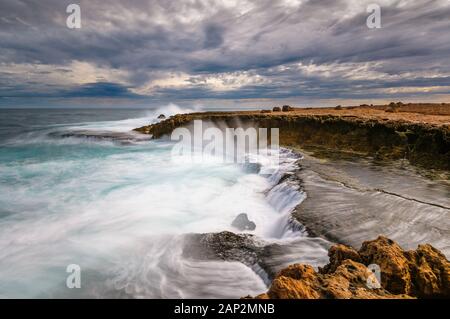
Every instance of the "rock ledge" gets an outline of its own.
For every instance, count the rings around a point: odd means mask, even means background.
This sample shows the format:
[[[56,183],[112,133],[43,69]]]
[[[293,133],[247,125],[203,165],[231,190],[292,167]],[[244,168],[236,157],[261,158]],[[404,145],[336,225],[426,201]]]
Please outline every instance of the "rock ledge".
[[[364,242],[359,251],[343,245],[336,245],[330,248],[329,252],[330,262],[317,272],[311,266],[299,264],[292,265],[278,273],[267,292],[255,298],[260,299],[390,299],[429,298],[450,298],[450,263],[442,253],[430,245],[420,245],[415,251],[405,251],[395,242],[385,237],[381,236],[375,240]],[[368,265],[379,265],[381,278],[380,289],[368,284],[368,279],[376,278],[369,269]]]

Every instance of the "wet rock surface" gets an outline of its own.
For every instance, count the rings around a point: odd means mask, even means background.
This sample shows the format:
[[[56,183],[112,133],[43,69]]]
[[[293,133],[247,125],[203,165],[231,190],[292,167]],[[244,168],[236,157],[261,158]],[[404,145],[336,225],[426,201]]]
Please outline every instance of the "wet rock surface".
[[[247,234],[235,234],[231,232],[222,232],[220,233],[196,234],[187,235],[185,248],[183,252],[184,256],[189,257],[193,257],[199,259],[218,259],[230,261],[240,261],[252,264],[256,262],[264,249],[264,243],[256,241],[255,236]]]
[[[256,224],[252,221],[249,220],[247,214],[243,213],[241,214],[239,214],[233,221],[231,225],[241,231],[248,230],[252,231],[256,229]]]
[[[240,262],[251,268],[265,281],[269,284],[271,279],[273,279],[277,272],[286,267],[297,260],[294,256],[305,256],[302,261],[313,263],[325,263],[326,259],[321,258],[329,247],[327,242],[320,239],[315,239],[303,237],[289,243],[278,244],[265,242],[252,235],[246,234],[238,234],[227,232],[200,234],[190,234],[185,236],[183,252],[183,257],[199,260],[216,260]]]
[[[197,234],[186,235],[183,252],[183,256],[187,258],[192,258],[200,260],[214,260],[233,261],[240,262],[248,266],[253,267],[260,264],[264,264],[265,243],[257,240],[255,236],[246,234],[235,234],[231,232],[223,232],[219,233]]]
[[[450,213],[449,188],[448,184],[440,180],[432,180],[420,175],[410,166],[403,163],[396,165],[388,165],[384,163],[376,163],[363,159],[317,158],[304,153],[300,171],[296,172],[297,177],[307,195],[306,199],[294,209],[292,216],[303,225],[311,236],[319,236],[334,242],[354,247],[360,247],[367,238],[376,238],[380,233],[396,241],[405,249],[415,249],[419,244],[429,243],[449,257],[450,253]]]
[[[74,130],[75,131],[53,132],[49,133],[49,136],[55,138],[80,138],[100,140],[116,141],[122,144],[126,144],[130,143],[150,140],[150,137],[144,135],[138,134],[131,132],[125,132],[103,131],[77,130]]]
[[[381,236],[375,240],[365,242],[359,251],[343,245],[333,246],[329,251],[330,262],[317,272],[311,266],[302,264],[291,265],[277,274],[267,293],[257,296],[262,299],[322,299],[326,298],[339,299],[351,299],[418,298],[450,298],[450,264],[444,255],[430,245],[421,245],[414,251],[405,251],[393,241],[385,237]],[[381,279],[380,288],[368,285],[368,280],[373,280],[373,273],[366,267],[374,264],[378,265],[381,271]]]

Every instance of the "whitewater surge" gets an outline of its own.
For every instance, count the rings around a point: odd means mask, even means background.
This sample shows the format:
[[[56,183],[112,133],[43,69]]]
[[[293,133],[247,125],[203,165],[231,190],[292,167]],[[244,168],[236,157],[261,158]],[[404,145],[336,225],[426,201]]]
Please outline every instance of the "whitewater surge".
[[[0,186],[0,297],[68,297],[193,298],[236,298],[249,294],[254,295],[266,290],[266,281],[249,267],[239,262],[203,261],[187,259],[182,256],[183,236],[188,233],[239,232],[230,225],[237,215],[245,213],[257,226],[253,234],[264,241],[286,244],[288,253],[275,256],[273,262],[280,267],[290,262],[307,261],[316,266],[326,261],[327,243],[307,238],[305,232],[292,224],[290,213],[306,196],[297,184],[284,176],[296,168],[297,157],[286,149],[280,152],[281,166],[272,176],[261,175],[258,170],[241,165],[226,163],[212,159],[199,164],[189,161],[171,160],[172,141],[140,140],[130,129],[153,122],[160,113],[167,115],[184,112],[174,105],[163,111],[157,110],[132,119],[81,121],[75,115],[72,123],[45,123],[1,141]],[[82,289],[66,289],[66,267],[70,264],[80,265],[82,272]],[[112,132],[125,134],[128,144],[118,143]],[[73,132],[89,132],[82,135]],[[293,244],[296,240],[305,244]]]

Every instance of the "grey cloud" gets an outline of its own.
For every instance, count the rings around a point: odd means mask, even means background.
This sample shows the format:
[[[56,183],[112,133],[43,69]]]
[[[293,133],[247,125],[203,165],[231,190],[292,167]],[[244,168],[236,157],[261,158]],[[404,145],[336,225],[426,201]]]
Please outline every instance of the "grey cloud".
[[[44,91],[61,97],[86,96],[109,96],[126,95],[132,98],[139,97],[129,91],[167,74],[181,72],[192,76],[215,75],[219,73],[250,71],[267,79],[269,83],[244,85],[238,88],[221,92],[198,84],[182,88],[160,88],[150,94],[148,98],[186,99],[191,98],[273,98],[303,96],[330,97],[361,97],[382,88],[433,86],[448,86],[450,44],[448,40],[450,4],[445,0],[407,1],[403,7],[400,0],[381,1],[383,29],[370,31],[364,24],[368,15],[364,9],[370,1],[303,1],[300,6],[287,5],[282,1],[259,0],[238,2],[237,6],[228,6],[222,1],[110,0],[80,0],[83,27],[79,30],[70,30],[65,27],[65,8],[72,0],[3,0],[0,5],[0,66],[14,63],[54,65],[57,69],[64,69],[73,61],[83,61],[99,66],[128,72],[128,86],[106,80],[96,85],[75,84],[71,88],[27,82],[18,75],[2,75],[0,96],[37,96]],[[350,63],[372,63],[373,70],[388,76],[375,80],[354,80],[345,78],[331,69],[328,77],[294,71],[277,71],[278,67],[300,62],[304,64],[324,65]],[[406,75],[393,81],[388,75]],[[409,77],[405,74],[419,74]]]

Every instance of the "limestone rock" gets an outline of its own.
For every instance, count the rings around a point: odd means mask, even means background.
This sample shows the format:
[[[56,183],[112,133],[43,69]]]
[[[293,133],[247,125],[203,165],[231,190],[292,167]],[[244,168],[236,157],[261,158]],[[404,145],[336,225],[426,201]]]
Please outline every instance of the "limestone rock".
[[[424,298],[431,298],[435,297],[446,298],[450,298],[450,264],[442,253],[430,245],[420,245],[416,251],[408,252],[405,254],[409,256],[410,264],[410,270],[414,285],[414,289],[417,296]]]
[[[274,280],[267,294],[268,297],[272,299],[316,299],[320,297],[320,290],[317,289],[319,285],[319,279],[317,274],[311,266],[296,264],[298,265],[293,265],[281,271]]]
[[[329,264],[319,269],[321,273],[326,274],[335,272],[338,267],[347,259],[357,262],[361,263],[361,258],[356,250],[350,247],[343,245],[338,245],[332,246],[329,250],[328,255],[330,259]]]
[[[274,280],[267,294],[260,295],[258,298],[282,299],[370,299],[393,298],[407,298],[407,296],[400,296],[393,295],[383,289],[370,289],[366,284],[369,273],[365,266],[351,260],[346,260],[331,274],[322,274],[318,273],[310,266],[298,264],[290,266],[280,272]]]
[[[444,255],[438,250],[429,245],[420,245],[416,251],[403,251],[400,246],[388,238],[380,236],[377,240],[363,243],[362,247],[359,253],[365,264],[378,264],[382,272],[382,283],[383,287],[392,292],[412,295],[423,298],[438,298],[450,296],[450,264]]]
[[[400,120],[389,120],[390,117],[396,117],[401,115],[386,115],[387,119],[379,118],[363,118],[356,113],[350,116],[343,116],[351,108],[346,108],[341,111],[329,110],[338,113],[333,115],[323,114],[305,114],[311,110],[295,109],[295,112],[281,112],[269,114],[242,112],[213,112],[182,114],[176,115],[156,123],[135,129],[138,132],[151,135],[151,138],[155,139],[170,135],[175,128],[191,126],[194,120],[203,120],[233,128],[242,126],[268,128],[279,128],[280,135],[279,140],[282,146],[318,147],[330,150],[354,152],[388,160],[393,159],[407,159],[413,165],[444,170],[450,170],[450,126],[424,123],[417,123]],[[385,117],[385,112],[380,110]]]
[[[408,260],[405,256],[401,247],[393,241],[385,237],[380,236],[379,238],[373,241],[364,242],[359,252],[360,255],[365,265],[375,264],[379,265],[382,271],[381,282],[382,286],[391,292],[402,294],[411,294],[411,275],[409,269]]]
[[[310,266],[298,264],[290,266],[278,273],[267,293],[257,296],[260,299],[320,299],[324,298],[341,299],[374,299],[445,298],[450,298],[450,263],[441,252],[429,245],[421,245],[414,251],[405,251],[395,242],[385,237],[381,236],[375,240],[364,242],[359,251],[343,245],[336,245],[329,249],[330,262],[317,272]],[[367,283],[373,274],[367,267],[373,264],[379,265],[381,273],[381,288],[375,288]]]

